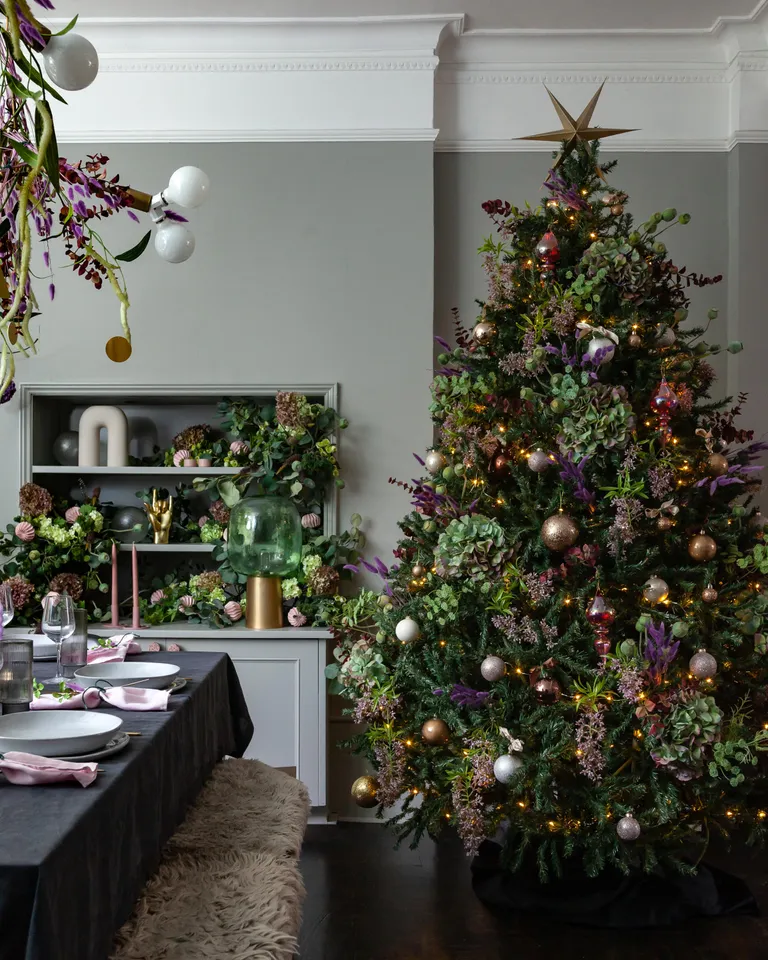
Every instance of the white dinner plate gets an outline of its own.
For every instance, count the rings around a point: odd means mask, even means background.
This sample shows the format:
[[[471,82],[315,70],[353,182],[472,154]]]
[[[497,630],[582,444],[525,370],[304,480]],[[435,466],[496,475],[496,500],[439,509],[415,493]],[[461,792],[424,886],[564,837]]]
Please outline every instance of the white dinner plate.
[[[179,666],[167,663],[145,662],[116,662],[95,663],[81,667],[75,671],[75,679],[81,684],[86,686],[94,684],[98,680],[108,681],[112,686],[129,685],[146,688],[164,689],[172,684],[180,670]]]
[[[97,750],[113,739],[124,723],[120,718],[104,713],[63,709],[32,711],[0,716],[0,753],[18,751],[46,757],[59,757],[77,755]]]
[[[33,659],[38,660],[43,660],[56,659],[57,653],[56,644],[43,635],[32,635],[33,645]]]

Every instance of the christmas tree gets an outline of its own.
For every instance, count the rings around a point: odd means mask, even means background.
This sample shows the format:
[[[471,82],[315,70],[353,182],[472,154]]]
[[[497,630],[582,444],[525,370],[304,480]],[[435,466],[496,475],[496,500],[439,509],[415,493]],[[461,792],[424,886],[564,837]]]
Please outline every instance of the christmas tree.
[[[381,594],[369,590],[338,604],[336,663],[327,670],[334,690],[354,700],[354,716],[368,727],[355,744],[374,764],[376,775],[358,779],[352,792],[361,806],[393,807],[398,832],[415,840],[455,825],[469,853],[505,825],[504,862],[513,870],[534,854],[543,880],[559,872],[565,858],[578,857],[590,876],[612,865],[626,872],[699,855],[712,833],[743,826],[753,842],[766,835],[768,719],[765,690],[768,643],[760,632],[768,603],[762,591],[768,569],[763,518],[752,504],[759,487],[757,456],[767,447],[734,423],[745,397],[714,402],[712,356],[722,349],[703,339],[716,311],[689,310],[691,291],[717,281],[674,266],[661,235],[691,218],[670,207],[637,225],[625,208],[628,196],[606,183],[614,164],[599,165],[597,141],[575,136],[548,177],[541,207],[520,209],[498,199],[484,204],[496,230],[481,248],[491,289],[471,332],[457,323],[456,348],[444,342],[431,392],[437,444],[423,459],[423,476],[407,485],[414,509],[403,519],[395,565],[365,564],[385,580]]]

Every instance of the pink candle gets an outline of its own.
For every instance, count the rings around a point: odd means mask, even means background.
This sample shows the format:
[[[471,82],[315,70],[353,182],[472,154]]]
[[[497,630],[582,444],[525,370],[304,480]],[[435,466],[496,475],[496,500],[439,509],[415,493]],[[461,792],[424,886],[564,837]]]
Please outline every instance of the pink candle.
[[[135,544],[132,545],[132,588],[133,592],[132,625],[133,630],[140,627],[139,598],[138,581],[138,568],[137,549]]]
[[[112,549],[112,580],[111,609],[112,615],[111,626],[115,627],[119,626],[118,582],[117,551],[117,545],[113,542]]]

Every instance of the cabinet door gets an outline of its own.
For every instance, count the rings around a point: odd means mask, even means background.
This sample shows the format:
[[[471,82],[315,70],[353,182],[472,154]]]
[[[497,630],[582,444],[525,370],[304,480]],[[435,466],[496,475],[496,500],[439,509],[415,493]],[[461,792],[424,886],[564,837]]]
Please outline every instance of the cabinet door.
[[[199,651],[208,650],[228,653],[235,665],[255,729],[254,735],[245,757],[256,759],[275,767],[293,769],[297,777],[307,785],[313,806],[324,806],[326,802],[326,729],[324,684],[325,640],[313,639],[291,640],[185,640],[180,641],[181,649]]]

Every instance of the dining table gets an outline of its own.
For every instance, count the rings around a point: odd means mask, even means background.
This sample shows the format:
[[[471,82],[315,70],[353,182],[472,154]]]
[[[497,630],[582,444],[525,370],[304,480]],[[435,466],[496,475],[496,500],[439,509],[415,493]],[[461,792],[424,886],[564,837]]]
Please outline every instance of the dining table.
[[[125,750],[99,761],[96,780],[86,788],[75,782],[29,786],[13,785],[0,775],[0,960],[108,960],[116,930],[128,919],[144,884],[158,868],[164,847],[218,762],[229,756],[242,757],[254,732],[234,665],[226,653],[168,652],[129,656],[129,662],[159,661],[178,665],[187,685],[171,694],[167,711],[144,712],[114,710],[103,703],[96,709],[122,718],[124,731],[132,734]],[[54,675],[54,663],[34,662],[34,675],[40,682]]]

